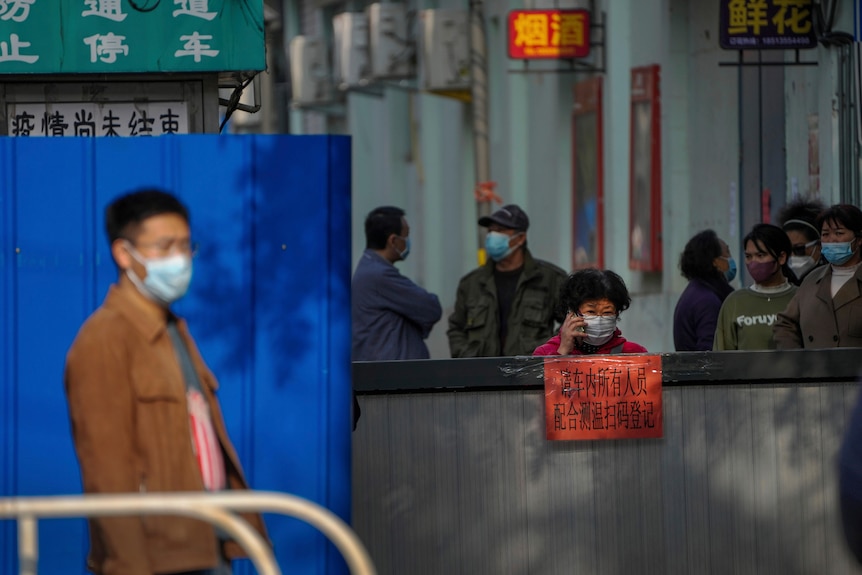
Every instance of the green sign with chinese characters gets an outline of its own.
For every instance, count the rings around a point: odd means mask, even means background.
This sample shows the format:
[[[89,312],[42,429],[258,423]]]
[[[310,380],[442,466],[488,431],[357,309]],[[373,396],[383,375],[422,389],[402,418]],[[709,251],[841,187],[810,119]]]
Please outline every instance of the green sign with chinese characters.
[[[75,74],[98,73],[208,72],[265,69],[263,0],[0,0],[0,74]]]

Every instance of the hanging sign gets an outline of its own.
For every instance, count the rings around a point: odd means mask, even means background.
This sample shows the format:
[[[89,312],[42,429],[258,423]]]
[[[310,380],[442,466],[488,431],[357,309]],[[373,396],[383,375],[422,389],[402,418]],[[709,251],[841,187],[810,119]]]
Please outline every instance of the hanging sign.
[[[546,434],[548,440],[580,440],[658,438],[663,436],[661,356],[657,355],[596,355],[572,357],[546,357],[544,366]]]
[[[265,66],[263,0],[0,0],[0,74],[50,74],[239,71],[263,70]]]
[[[720,46],[725,49],[809,49],[818,46],[812,22],[813,0],[720,0]]]
[[[588,56],[590,51],[590,25],[589,12],[585,10],[512,10],[508,16],[508,47],[509,57],[513,59],[561,59],[582,58]]]

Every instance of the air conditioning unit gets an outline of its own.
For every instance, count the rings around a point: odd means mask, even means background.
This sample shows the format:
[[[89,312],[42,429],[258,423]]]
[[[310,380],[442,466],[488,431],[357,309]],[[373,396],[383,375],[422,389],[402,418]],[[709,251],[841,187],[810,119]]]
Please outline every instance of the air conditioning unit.
[[[437,9],[435,10],[425,10],[420,13],[420,24],[422,80],[422,89],[434,91],[465,91],[470,89],[470,55],[469,32],[469,13],[463,10]]]
[[[408,29],[407,6],[401,3],[373,3],[365,10],[368,17],[371,70],[371,76],[375,79],[402,79],[411,77],[414,73],[413,59],[415,52],[415,44]]]
[[[336,86],[342,90],[366,85],[370,76],[369,63],[369,36],[368,19],[365,13],[356,13],[344,12],[333,17],[334,70]]]
[[[330,77],[325,45],[322,39],[304,36],[296,36],[290,41],[289,49],[292,90],[292,103],[296,105],[314,104],[327,101],[329,97]]]

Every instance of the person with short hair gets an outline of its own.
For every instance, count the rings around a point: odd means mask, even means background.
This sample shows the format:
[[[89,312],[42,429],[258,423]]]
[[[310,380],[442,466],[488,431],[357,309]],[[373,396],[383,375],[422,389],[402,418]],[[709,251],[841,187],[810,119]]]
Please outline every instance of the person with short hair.
[[[200,355],[184,321],[173,313],[169,306],[185,295],[192,277],[192,258],[195,251],[191,240],[188,209],[174,196],[161,190],[147,189],[125,195],[108,204],[105,214],[107,236],[119,276],[100,307],[85,321],[68,352],[65,369],[65,385],[73,437],[85,493],[209,492],[248,489],[238,457],[227,433],[216,394],[219,385]],[[138,575],[169,574],[230,575],[230,559],[245,555],[237,544],[222,539],[211,525],[192,518],[166,515],[90,518],[90,549],[88,568],[98,575]],[[264,523],[258,514],[244,514],[244,518],[265,536]]]
[[[725,300],[719,312],[713,347],[713,351],[734,350],[756,350],[775,349],[776,345],[772,333],[772,327],[779,313],[784,310],[796,291],[796,287],[788,281],[792,274],[787,265],[791,250],[790,240],[782,228],[769,224],[761,223],[755,225],[743,240],[746,268],[755,284],[731,293]]]
[[[626,340],[617,326],[620,314],[630,307],[631,300],[626,285],[619,275],[609,270],[585,269],[571,274],[561,288],[558,311],[565,319],[558,333],[533,351],[533,355],[542,356],[635,353],[647,353],[646,348],[636,343]]]
[[[850,204],[836,204],[827,209],[818,216],[815,226],[822,231],[820,236],[822,257],[831,265],[821,266],[807,275],[787,308],[780,313],[774,327],[774,336],[778,349],[816,349],[838,347],[862,347],[862,256],[859,251],[862,244],[862,210]]]
[[[454,311],[449,317],[448,334],[451,357],[456,358],[528,355],[540,343],[553,334],[558,321],[556,310],[560,287],[566,278],[566,273],[559,267],[533,257],[527,246],[528,216],[518,205],[509,204],[478,220],[479,225],[488,228],[485,244],[485,249],[488,259],[485,264],[461,278],[458,286]]]
[[[787,265],[796,277],[788,278],[791,282],[798,286],[807,275],[816,268],[826,264],[825,260],[821,257],[820,240],[820,231],[816,226],[816,219],[825,208],[821,201],[803,198],[799,198],[787,204],[781,211],[779,215],[779,221],[782,228],[787,234],[792,246],[792,252]]]
[[[673,329],[675,351],[711,351],[713,344],[719,312],[723,302],[734,289],[729,282],[735,278],[737,271],[736,263],[732,257],[726,243],[718,237],[715,231],[708,229],[698,233],[688,241],[680,257],[679,267],[683,276],[689,280],[675,307]]]
[[[429,359],[429,351],[424,341],[443,314],[438,297],[419,286],[398,271],[393,264],[407,258],[411,250],[410,229],[403,210],[397,207],[383,206],[370,211],[365,221],[366,248],[355,270],[351,285],[353,337],[352,350],[352,361],[367,361]]]

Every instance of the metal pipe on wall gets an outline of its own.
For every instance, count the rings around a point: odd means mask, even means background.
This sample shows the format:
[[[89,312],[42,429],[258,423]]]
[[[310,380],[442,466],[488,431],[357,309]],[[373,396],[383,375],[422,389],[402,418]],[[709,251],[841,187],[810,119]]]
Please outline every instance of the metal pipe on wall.
[[[486,40],[484,24],[484,5],[483,0],[470,0],[470,45],[472,112],[472,123],[476,185],[489,181],[490,177],[490,170],[488,124],[488,110]],[[482,199],[477,199],[477,218],[490,214],[491,203]],[[483,263],[484,237],[484,229],[477,227],[477,244],[480,262]]]

